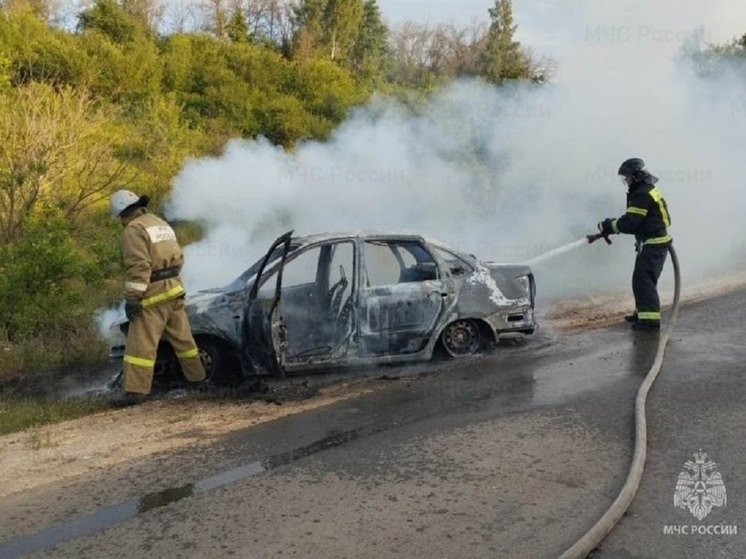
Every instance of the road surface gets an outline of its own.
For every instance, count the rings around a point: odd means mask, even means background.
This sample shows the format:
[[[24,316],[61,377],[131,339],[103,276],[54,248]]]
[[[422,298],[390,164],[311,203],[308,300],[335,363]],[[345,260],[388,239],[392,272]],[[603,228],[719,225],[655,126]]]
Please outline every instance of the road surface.
[[[555,558],[595,523],[614,499],[626,476],[633,446],[634,399],[638,387],[654,358],[657,337],[633,332],[623,325],[568,336],[542,332],[520,347],[499,347],[493,354],[457,362],[381,370],[389,385],[377,392],[226,435],[207,446],[154,455],[5,497],[0,504],[0,557],[179,558],[268,557],[381,558]],[[746,395],[743,379],[746,290],[683,307],[661,374],[648,399],[649,455],[640,490],[627,515],[591,557],[609,559],[745,558],[746,477],[741,466],[745,463]],[[686,461],[696,465],[699,450],[716,464],[705,471],[703,488],[709,492],[719,474],[728,496],[723,504],[695,509],[674,507],[674,494]]]

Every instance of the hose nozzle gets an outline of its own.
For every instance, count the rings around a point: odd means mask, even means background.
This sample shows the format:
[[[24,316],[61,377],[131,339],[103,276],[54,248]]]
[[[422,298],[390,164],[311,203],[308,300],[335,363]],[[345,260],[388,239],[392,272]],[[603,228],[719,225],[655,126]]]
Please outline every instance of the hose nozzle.
[[[599,234],[587,235],[586,238],[589,244],[591,244],[598,240],[602,238],[605,240],[608,245],[612,245],[612,242],[609,237],[609,236],[602,233],[597,233]]]

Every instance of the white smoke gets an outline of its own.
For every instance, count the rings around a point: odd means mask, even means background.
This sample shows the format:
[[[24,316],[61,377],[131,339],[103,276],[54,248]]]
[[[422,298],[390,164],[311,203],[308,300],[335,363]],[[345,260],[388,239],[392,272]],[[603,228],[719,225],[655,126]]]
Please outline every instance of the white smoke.
[[[125,318],[124,305],[124,301],[116,307],[102,308],[97,310],[94,315],[94,320],[101,338],[111,343],[112,345],[123,344],[123,335],[117,330],[112,330],[113,324]]]
[[[557,60],[558,72],[553,86],[497,88],[474,81],[459,81],[432,96],[428,103],[414,111],[392,101],[377,98],[352,114],[327,142],[305,142],[289,153],[264,141],[231,141],[220,157],[188,161],[174,181],[167,217],[200,221],[206,226],[206,239],[187,248],[184,275],[190,290],[225,284],[261,256],[270,240],[292,227],[300,235],[329,231],[394,228],[415,231],[444,241],[488,260],[521,261],[594,232],[598,220],[623,214],[625,190],[615,174],[619,163],[629,157],[642,157],[657,176],[673,217],[672,231],[685,274],[691,279],[728,269],[734,256],[741,253],[744,229],[743,148],[746,143],[746,80],[728,77],[702,82],[678,56],[685,43],[723,42],[746,31],[746,5],[740,0],[716,0],[709,3],[674,0],[607,2],[568,0],[538,3],[542,9],[520,24]],[[631,236],[618,236],[610,248],[600,243],[535,268],[542,295],[558,296],[628,286],[634,256]]]

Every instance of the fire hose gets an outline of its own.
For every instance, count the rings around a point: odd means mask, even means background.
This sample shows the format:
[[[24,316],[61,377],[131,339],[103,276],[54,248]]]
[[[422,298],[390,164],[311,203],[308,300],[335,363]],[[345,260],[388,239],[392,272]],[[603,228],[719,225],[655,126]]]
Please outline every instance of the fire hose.
[[[679,309],[681,281],[679,264],[676,252],[672,245],[669,245],[669,251],[673,265],[675,286],[671,317],[664,332],[659,341],[654,361],[638,391],[635,406],[635,445],[631,465],[625,482],[614,502],[597,522],[575,543],[561,555],[559,559],[583,559],[602,542],[623,516],[631,504],[639,487],[643,472],[646,458],[647,438],[645,407],[648,393],[661,370],[665,351],[677,319]],[[588,244],[603,237],[611,245],[608,235],[599,234],[586,236]]]

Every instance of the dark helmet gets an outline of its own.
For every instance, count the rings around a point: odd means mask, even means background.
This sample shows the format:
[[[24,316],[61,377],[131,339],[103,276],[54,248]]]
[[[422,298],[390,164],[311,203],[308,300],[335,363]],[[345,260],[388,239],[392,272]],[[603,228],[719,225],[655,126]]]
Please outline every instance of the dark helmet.
[[[637,176],[637,174],[645,170],[645,163],[642,159],[638,158],[631,158],[624,161],[621,165],[618,171],[618,175],[631,176]]]
[[[639,158],[630,158],[622,163],[618,171],[618,174],[624,177],[626,182],[630,176],[634,183],[642,183],[654,185],[658,182],[658,178],[645,169],[645,162]]]

